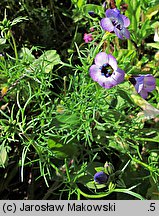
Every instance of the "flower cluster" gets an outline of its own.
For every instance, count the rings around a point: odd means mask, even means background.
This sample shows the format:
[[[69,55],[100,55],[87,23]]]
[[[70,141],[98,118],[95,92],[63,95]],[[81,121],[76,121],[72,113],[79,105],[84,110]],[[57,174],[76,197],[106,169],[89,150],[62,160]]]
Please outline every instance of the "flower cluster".
[[[92,41],[93,39],[92,34],[91,33],[87,34],[89,33],[85,33],[83,38],[86,44],[87,43],[88,43]]]
[[[89,69],[89,73],[92,79],[104,88],[109,89],[119,84],[124,81],[125,72],[121,69],[118,67],[116,59],[110,54],[106,54],[105,52],[101,52],[97,54],[95,58],[94,63]],[[129,18],[119,12],[121,11],[116,8],[112,8],[114,9],[107,9],[105,13],[106,17],[101,20],[100,24],[103,30],[113,33],[115,33],[118,38],[122,40],[125,38],[130,40],[130,33],[128,29],[126,28],[130,25],[130,21]],[[129,80],[134,86],[138,94],[139,93],[145,100],[147,97],[149,92],[153,91],[155,89],[156,85],[155,79],[152,75],[148,74],[147,75],[143,75],[133,76]],[[90,34],[85,34],[84,37],[85,42],[87,43],[92,40],[92,35]]]

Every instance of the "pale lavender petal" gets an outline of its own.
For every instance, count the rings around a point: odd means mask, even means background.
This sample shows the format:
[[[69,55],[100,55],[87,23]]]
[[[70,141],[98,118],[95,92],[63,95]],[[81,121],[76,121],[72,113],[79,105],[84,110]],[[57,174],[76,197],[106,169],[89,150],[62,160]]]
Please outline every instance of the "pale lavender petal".
[[[95,58],[95,64],[99,66],[103,66],[101,65],[108,63],[108,56],[105,52],[101,52],[97,54]]]
[[[135,88],[138,93],[142,91],[144,85],[142,84],[144,83],[139,83],[137,82],[135,86]]]
[[[124,27],[128,27],[130,25],[130,21],[129,18],[124,15],[121,14],[122,20],[123,18],[124,26]]]
[[[143,83],[137,83],[135,86],[136,91],[139,93],[142,91],[144,86]]]
[[[120,11],[119,10],[115,8],[116,9],[107,9],[105,15],[106,13],[106,17],[109,17],[107,18],[112,17],[116,18],[120,13]]]
[[[123,27],[123,29],[121,31],[122,35],[124,35],[128,40],[130,37],[130,33],[127,29]]]
[[[114,26],[109,18],[103,18],[100,22],[101,27],[106,31],[111,32],[114,30]]]
[[[123,35],[119,29],[115,28],[114,27],[114,31],[118,38],[123,39],[121,40],[125,39],[123,37]]]
[[[140,76],[135,78],[136,81],[135,88],[138,93],[142,91],[144,84],[143,85],[144,81],[144,76]]]
[[[108,56],[108,63],[115,71],[117,68],[117,62],[115,58],[115,57],[110,54],[106,55]]]
[[[116,73],[116,79],[118,83],[120,83],[124,81],[125,73],[122,69],[118,68],[117,69],[115,73]]]
[[[114,86],[112,82],[111,81],[110,77],[107,78],[103,76],[101,76],[98,81],[99,85],[103,87],[108,89],[113,87]]]
[[[116,86],[118,83],[114,77],[112,76],[109,77],[110,84],[111,82],[112,86]]]
[[[92,78],[94,81],[98,81],[98,79],[101,75],[101,69],[100,71],[99,66],[95,65],[92,65],[89,70],[89,73]]]
[[[111,74],[112,82],[113,83],[115,84],[116,82],[116,85],[124,81],[125,72],[119,68],[117,68],[117,70],[113,72],[112,76]]]
[[[149,92],[153,91],[156,87],[157,86],[151,85],[146,85],[145,83],[144,87],[145,91]]]
[[[143,75],[139,75],[136,77],[134,77],[137,83],[141,83],[141,85],[144,81],[144,76]]]
[[[148,96],[148,92],[144,90],[143,90],[140,92],[138,93],[140,94],[142,98],[146,99]]]
[[[145,75],[144,79],[144,83],[147,85],[156,85],[156,80],[155,79],[152,75],[148,74],[146,75]]]
[[[155,78],[151,75],[147,74],[149,75],[145,75],[144,80],[144,89],[149,92],[153,91],[156,87],[156,82]]]

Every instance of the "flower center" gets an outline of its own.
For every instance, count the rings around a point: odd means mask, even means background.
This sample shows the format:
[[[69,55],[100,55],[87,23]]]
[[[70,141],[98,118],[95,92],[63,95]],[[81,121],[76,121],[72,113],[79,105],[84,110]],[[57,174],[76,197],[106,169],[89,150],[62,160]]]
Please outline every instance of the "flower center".
[[[122,30],[122,25],[116,20],[112,20],[112,23],[117,29]]]
[[[112,75],[113,71],[112,67],[108,64],[105,64],[100,67],[101,71],[101,74],[105,76],[106,77],[110,77]]]
[[[130,76],[129,80],[134,86],[136,83],[136,82],[135,78],[131,77]]]

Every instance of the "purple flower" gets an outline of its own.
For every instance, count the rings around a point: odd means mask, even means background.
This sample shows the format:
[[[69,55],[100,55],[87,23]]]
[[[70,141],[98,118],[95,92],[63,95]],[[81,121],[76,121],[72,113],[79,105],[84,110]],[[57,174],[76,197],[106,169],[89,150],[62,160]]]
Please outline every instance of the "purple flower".
[[[83,38],[86,44],[87,43],[88,43],[92,41],[93,39],[92,34],[90,32],[89,34],[85,33]]]
[[[135,76],[131,78],[130,77],[130,82],[133,84],[136,90],[141,96],[142,98],[146,99],[148,95],[148,91],[149,92],[153,91],[156,87],[156,81],[155,79],[152,75],[148,74],[146,75],[140,75],[135,77]]]
[[[95,58],[95,64],[92,65],[89,70],[90,75],[94,81],[98,82],[101,86],[108,89],[113,87],[122,82],[124,79],[125,74],[124,71],[119,68],[118,67],[116,59],[110,54],[106,54],[105,52],[101,52],[97,54]]]
[[[118,38],[123,39],[124,39],[125,36],[128,40],[130,37],[130,32],[125,28],[128,27],[130,24],[130,20],[124,15],[120,14],[120,10],[116,9],[107,9],[106,12],[106,18],[103,18],[100,23],[101,27],[105,30],[109,32],[114,32],[117,36]]]
[[[94,176],[94,181],[98,183],[99,184],[103,184],[107,182],[108,178],[108,176],[105,172],[101,171],[99,172],[97,172]]]

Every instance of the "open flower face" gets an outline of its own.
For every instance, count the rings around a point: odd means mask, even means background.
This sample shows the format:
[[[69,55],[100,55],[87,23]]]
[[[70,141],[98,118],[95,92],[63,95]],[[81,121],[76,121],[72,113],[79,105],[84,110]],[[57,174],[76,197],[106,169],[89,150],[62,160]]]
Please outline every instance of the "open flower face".
[[[94,176],[94,181],[98,183],[99,184],[103,184],[107,182],[108,178],[108,176],[105,172],[101,171],[102,172],[97,172]]]
[[[130,24],[130,20],[124,15],[120,14],[120,12],[119,10],[115,8],[116,9],[107,9],[106,12],[106,18],[103,18],[100,23],[101,27],[105,30],[109,32],[114,32],[117,36],[118,38],[123,39],[124,39],[125,36],[128,40],[130,37],[130,33],[127,29],[127,28]]]
[[[141,96],[142,98],[146,99],[148,95],[148,91],[149,92],[153,91],[156,87],[156,81],[154,77],[152,75],[148,74],[146,75],[141,75],[134,77],[130,80],[134,85],[134,86],[136,90]],[[132,80],[133,78],[133,81],[131,81]]]
[[[125,74],[124,71],[119,68],[118,67],[116,59],[110,54],[106,54],[105,52],[101,52],[97,54],[95,58],[95,64],[92,65],[89,70],[90,75],[94,81],[98,82],[101,86],[108,89],[113,87],[122,82],[123,82]]]

